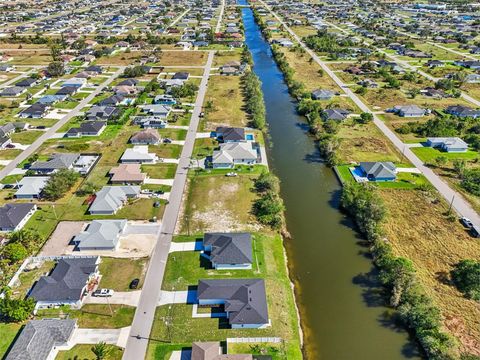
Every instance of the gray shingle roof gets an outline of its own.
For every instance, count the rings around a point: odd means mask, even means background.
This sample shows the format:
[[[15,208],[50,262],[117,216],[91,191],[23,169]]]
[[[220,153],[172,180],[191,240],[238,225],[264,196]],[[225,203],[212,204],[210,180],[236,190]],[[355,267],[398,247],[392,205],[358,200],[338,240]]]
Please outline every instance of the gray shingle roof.
[[[372,176],[376,178],[396,177],[396,169],[395,165],[391,162],[361,162],[360,165],[363,170],[368,176]]]
[[[76,326],[76,320],[66,319],[44,319],[40,320],[30,320],[22,331],[6,358],[6,360],[46,360],[54,346],[62,345],[68,342]]]
[[[215,279],[213,280],[200,280],[198,284],[197,294],[198,300],[216,300],[220,299],[225,300],[225,311],[228,312],[229,323],[232,325],[251,324],[267,324],[269,321],[264,279]]]
[[[127,223],[127,220],[94,220],[88,227],[87,229],[74,237],[73,242],[78,244],[77,246],[79,250],[90,248],[95,248],[114,249],[118,243],[120,234],[122,233]]]
[[[245,132],[244,128],[226,127],[217,127],[216,132],[218,137],[219,133],[224,141],[244,141],[245,139]]]
[[[25,217],[35,206],[34,204],[24,203],[15,203],[11,204],[6,204],[2,207],[0,207],[0,229],[15,228]]]
[[[252,263],[252,241],[250,233],[205,233],[203,241],[204,246],[211,246],[212,250],[210,254],[210,259],[213,264],[239,264]]]
[[[82,292],[87,283],[91,274],[95,272],[97,267],[98,257],[90,258],[72,258],[60,259],[52,272],[49,276],[42,276],[34,286],[32,290],[28,296],[33,298],[37,301],[55,302],[70,301],[75,301],[81,298]]]
[[[113,213],[120,208],[127,199],[127,198],[137,196],[140,192],[140,186],[104,186],[101,190],[96,193],[96,197],[89,209],[90,213],[101,212],[109,212]]]
[[[58,153],[52,155],[50,159],[46,161],[36,161],[31,165],[30,169],[35,171],[50,170],[68,169],[73,165],[75,161],[79,158],[80,154],[76,153]]]

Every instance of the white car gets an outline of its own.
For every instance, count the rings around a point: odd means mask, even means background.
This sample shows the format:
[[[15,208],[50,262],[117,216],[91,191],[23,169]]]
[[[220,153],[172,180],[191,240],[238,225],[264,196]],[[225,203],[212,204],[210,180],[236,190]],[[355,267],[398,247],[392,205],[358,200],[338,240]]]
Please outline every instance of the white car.
[[[228,177],[236,177],[238,174],[235,172],[230,172],[225,175]]]
[[[462,224],[466,227],[468,228],[472,228],[473,226],[473,224],[470,219],[466,218],[467,217],[462,217],[461,220]]]
[[[97,289],[92,295],[95,297],[109,297],[113,296],[114,292],[114,290],[110,289]]]

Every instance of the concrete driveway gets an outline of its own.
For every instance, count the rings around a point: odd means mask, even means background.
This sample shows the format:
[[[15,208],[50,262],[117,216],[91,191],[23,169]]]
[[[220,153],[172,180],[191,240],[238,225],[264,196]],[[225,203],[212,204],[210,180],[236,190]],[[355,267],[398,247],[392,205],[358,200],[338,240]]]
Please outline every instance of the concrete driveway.
[[[125,235],[156,235],[159,233],[160,229],[160,225],[156,223],[145,223],[129,222],[124,232]]]
[[[172,252],[189,251],[200,251],[204,248],[203,247],[202,241],[197,241],[193,242],[172,242],[170,248],[169,252],[172,253]]]
[[[158,306],[169,304],[192,304],[196,302],[197,298],[197,294],[196,290],[176,291],[166,291],[162,290],[160,294],[160,298],[158,304]]]
[[[113,304],[133,306],[137,306],[140,297],[141,289],[136,291],[124,292],[114,292],[113,296],[109,297],[96,297],[89,295],[84,301],[85,304]]]

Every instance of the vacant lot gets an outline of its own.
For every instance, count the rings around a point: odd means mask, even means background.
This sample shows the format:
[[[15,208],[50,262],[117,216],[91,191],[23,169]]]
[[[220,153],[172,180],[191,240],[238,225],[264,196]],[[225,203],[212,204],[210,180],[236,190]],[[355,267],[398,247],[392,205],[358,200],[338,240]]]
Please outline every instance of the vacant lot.
[[[88,360],[96,358],[91,349],[93,345],[84,344],[80,344],[75,346],[71,349],[67,351],[60,351],[57,356],[55,360],[66,360],[79,359],[83,360],[88,359]],[[107,348],[110,349],[110,353],[103,359],[108,360],[121,360],[123,353],[123,349],[119,347],[112,345],[107,345]]]
[[[205,65],[207,58],[207,52],[201,51],[163,51],[160,60],[160,64],[164,66],[196,66]]]
[[[217,176],[194,176],[189,179],[188,191],[186,193],[184,214],[180,218],[179,224],[181,233],[202,233],[208,231],[230,231],[253,230],[260,228],[251,212],[252,204],[257,195],[251,189],[253,184],[252,177],[243,175],[235,177],[227,177],[220,175]]]
[[[209,80],[209,84],[204,105],[205,106],[210,103],[212,107],[208,112],[206,117],[207,121],[206,128],[210,130],[215,129],[215,127],[219,125],[240,126],[244,126],[248,123],[247,114],[243,110],[244,102],[241,87],[241,81],[239,76],[214,76]]]
[[[109,288],[118,291],[128,291],[130,282],[136,278],[141,279],[138,288],[139,290],[141,288],[146,269],[147,259],[144,258],[140,259],[125,259],[102,257],[102,261],[100,265],[100,274],[102,274],[101,285],[102,288]]]
[[[426,195],[419,191],[391,190],[380,192],[389,210],[389,215],[385,224],[386,236],[393,246],[396,255],[407,257],[414,262],[419,278],[425,289],[442,311],[445,325],[451,332],[461,339],[462,345],[472,353],[480,354],[480,309],[474,301],[466,299],[449,282],[449,273],[455,263],[462,259],[480,259],[480,243],[469,236],[458,222],[450,223],[445,216],[448,206],[440,201],[432,202],[438,195]]]

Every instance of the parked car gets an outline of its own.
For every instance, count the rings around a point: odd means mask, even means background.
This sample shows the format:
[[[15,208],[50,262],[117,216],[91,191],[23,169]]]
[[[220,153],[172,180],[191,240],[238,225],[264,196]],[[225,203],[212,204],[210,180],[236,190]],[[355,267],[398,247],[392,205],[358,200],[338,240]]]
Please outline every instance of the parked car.
[[[114,290],[110,289],[97,289],[92,295],[95,297],[109,297],[113,296],[114,292]]]
[[[460,220],[463,225],[468,228],[472,228],[473,226],[473,224],[470,219],[466,218],[467,217],[462,217]]]
[[[235,172],[229,172],[225,175],[228,177],[236,177],[238,174]]]
[[[172,139],[168,138],[164,138],[163,141],[163,143],[172,143]]]
[[[140,281],[138,278],[136,278],[132,280],[129,286],[130,289],[137,289],[138,286]]]
[[[200,118],[203,118],[205,114],[203,113],[205,112],[201,112],[199,115]]]

